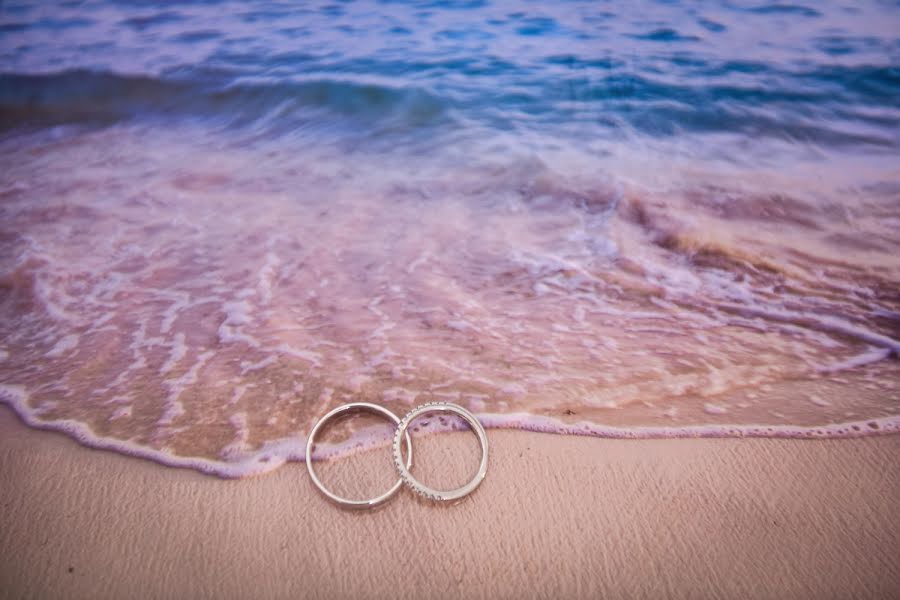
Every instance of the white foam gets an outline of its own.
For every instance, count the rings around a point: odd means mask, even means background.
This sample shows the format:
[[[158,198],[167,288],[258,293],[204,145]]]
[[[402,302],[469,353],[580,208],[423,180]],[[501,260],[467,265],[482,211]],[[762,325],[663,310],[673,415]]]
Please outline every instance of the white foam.
[[[239,412],[229,416],[229,423],[235,428],[235,437],[229,444],[222,449],[221,456],[227,460],[240,455],[246,452],[247,444],[249,437],[249,429],[247,423],[247,415],[243,412]]]
[[[163,313],[160,326],[161,333],[168,333],[176,320],[180,311],[190,305],[190,294],[187,293],[169,292],[176,296],[174,301],[170,305]]]
[[[268,442],[257,451],[236,455],[228,462],[196,457],[179,456],[130,441],[120,440],[97,435],[84,423],[72,420],[45,421],[38,418],[35,412],[28,405],[28,397],[21,385],[0,384],[0,401],[10,406],[26,424],[34,428],[58,431],[69,435],[77,441],[88,447],[113,451],[125,455],[148,459],[167,466],[192,469],[225,478],[238,478],[270,472],[289,461],[302,461],[305,457],[305,440],[296,436]]]
[[[246,300],[238,300],[224,303],[223,307],[226,317],[218,329],[218,336],[221,343],[225,344],[242,342],[254,347],[259,347],[261,343],[253,337],[242,332],[239,328],[252,322],[252,316],[253,306]]]
[[[54,298],[54,290],[46,280],[46,278],[39,273],[34,280],[33,288],[35,297],[39,300],[44,309],[51,318],[64,323],[79,324],[80,320],[66,309],[63,305]]]
[[[512,429],[562,434],[583,435],[615,439],[757,437],[764,438],[847,438],[896,433],[900,432],[900,415],[817,426],[755,425],[705,425],[670,427],[616,427],[596,425],[588,422],[565,423],[556,418],[519,413],[502,414],[481,413],[476,416],[485,427]],[[55,430],[67,433],[86,446],[115,451],[127,455],[150,459],[168,466],[189,468],[227,478],[243,477],[269,472],[290,461],[305,460],[305,436],[297,435],[267,442],[259,449],[251,452],[234,450],[226,462],[196,457],[182,457],[135,443],[98,436],[86,424],[71,420],[42,421],[28,405],[28,397],[22,385],[0,384],[0,400],[10,406],[26,424],[36,428]],[[363,430],[341,444],[317,446],[316,458],[343,456],[388,443],[390,436],[384,436],[384,428],[378,428],[378,434]],[[236,440],[242,435],[238,430]]]
[[[188,349],[185,343],[185,335],[181,332],[177,332],[172,343],[169,357],[160,369],[159,373],[162,375],[172,370],[181,360],[186,354]]]
[[[246,361],[241,361],[241,375],[245,375],[250,372],[262,369],[277,362],[277,356],[271,355],[261,360],[253,363]]]
[[[261,303],[265,305],[269,304],[272,298],[273,283],[276,277],[276,270],[281,261],[279,257],[273,251],[268,251],[265,256],[264,263],[259,273],[257,288]]]
[[[230,398],[228,402],[229,405],[234,405],[241,399],[248,389],[255,387],[255,384],[238,384],[234,389]]]
[[[134,334],[128,347],[131,352],[133,360],[126,368],[120,370],[115,379],[107,386],[97,391],[104,392],[115,388],[124,383],[132,372],[138,371],[146,366],[147,362],[143,352],[146,347],[161,343],[160,338],[147,338],[146,333],[147,322],[142,320]]]
[[[298,349],[286,343],[279,345],[276,349],[277,351],[288,355],[298,357],[311,363],[316,367],[322,367],[322,356],[318,353],[310,351]]]
[[[73,348],[77,347],[79,340],[79,336],[74,334],[69,334],[59,339],[50,351],[48,351],[44,356],[51,358],[60,357]]]
[[[490,428],[506,428],[562,434],[587,435],[604,438],[621,439],[694,438],[724,438],[743,437],[817,439],[822,438],[849,438],[896,433],[900,432],[900,415],[857,421],[825,424],[817,426],[770,425],[711,425],[611,427],[584,422],[568,424],[552,417],[530,415],[526,413],[497,414],[493,413],[482,413],[477,416],[483,425]]]
[[[781,309],[773,306],[763,307],[725,303],[718,303],[717,306],[740,314],[748,314],[775,321],[786,321],[792,323],[801,323],[807,326],[852,337],[890,351],[881,357],[885,358],[891,354],[900,355],[900,342],[889,337],[869,330],[848,320],[833,316]]]
[[[185,413],[184,407],[179,399],[182,392],[189,386],[197,383],[200,370],[212,356],[216,353],[210,350],[199,355],[194,363],[187,372],[180,377],[173,379],[165,379],[162,384],[169,388],[169,393],[164,403],[165,409],[158,423],[164,426],[169,425],[176,419]]]
[[[186,413],[185,412],[183,405],[178,399],[171,399],[166,402],[166,407],[162,415],[158,421],[158,424],[163,425],[169,425],[174,422],[174,420]]]
[[[831,373],[851,369],[880,361],[886,359],[895,351],[891,348],[871,348],[866,352],[862,353],[849,359],[820,368],[820,372],[827,373]]]

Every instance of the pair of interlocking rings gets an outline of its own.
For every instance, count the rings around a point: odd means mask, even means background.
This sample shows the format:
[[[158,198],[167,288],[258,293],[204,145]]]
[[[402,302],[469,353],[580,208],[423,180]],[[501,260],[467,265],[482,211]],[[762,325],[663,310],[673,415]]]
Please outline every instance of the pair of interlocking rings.
[[[393,497],[404,484],[418,494],[430,500],[438,502],[450,502],[468,495],[478,487],[486,475],[488,460],[488,442],[484,428],[472,413],[460,406],[450,403],[428,403],[417,407],[400,419],[391,411],[381,406],[364,402],[356,402],[342,405],[330,411],[317,422],[309,434],[306,450],[306,463],[311,479],[318,489],[330,500],[343,507],[353,509],[367,509],[377,507]],[[363,500],[350,500],[337,495],[326,488],[316,474],[313,466],[312,453],[316,436],[324,425],[335,417],[354,411],[369,411],[385,417],[392,421],[397,427],[392,446],[394,462],[400,476],[396,483],[386,492],[376,497]],[[412,444],[408,429],[414,419],[428,413],[448,413],[457,415],[467,422],[478,438],[481,448],[481,461],[477,472],[473,479],[461,487],[447,491],[433,489],[421,483],[410,472],[412,465]],[[405,441],[407,459],[403,461],[401,445]]]

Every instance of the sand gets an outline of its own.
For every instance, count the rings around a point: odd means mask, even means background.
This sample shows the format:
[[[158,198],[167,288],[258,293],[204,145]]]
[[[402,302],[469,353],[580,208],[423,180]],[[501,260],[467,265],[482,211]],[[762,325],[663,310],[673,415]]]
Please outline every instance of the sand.
[[[61,434],[28,430],[3,406],[0,421],[0,598],[204,598],[477,597],[481,598],[680,597],[900,598],[900,435],[840,440],[710,439],[623,441],[492,430],[490,469],[483,485],[471,497],[453,506],[433,506],[404,491],[381,511],[354,514],[333,507],[312,488],[303,464],[294,462],[267,476],[228,481],[80,446]],[[431,482],[441,466],[472,458],[475,446],[469,433],[455,433],[417,439],[417,474]],[[368,485],[387,473],[387,450],[375,450],[323,466],[323,473],[337,488],[358,476]]]

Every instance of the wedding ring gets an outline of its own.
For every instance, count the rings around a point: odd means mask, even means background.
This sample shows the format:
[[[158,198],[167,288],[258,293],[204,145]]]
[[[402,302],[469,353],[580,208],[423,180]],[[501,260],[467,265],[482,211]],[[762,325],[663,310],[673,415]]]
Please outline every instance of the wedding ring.
[[[312,452],[315,442],[315,437],[327,422],[337,416],[354,411],[367,411],[376,413],[389,419],[396,425],[400,425],[400,419],[392,412],[385,408],[374,404],[362,402],[355,402],[342,405],[330,411],[317,422],[309,434],[306,449],[306,464],[311,478],[316,487],[333,502],[345,508],[354,509],[368,509],[373,508],[385,502],[395,495],[403,484],[403,478],[399,479],[388,491],[374,498],[363,500],[352,500],[341,497],[328,490],[319,479],[314,470],[312,456]],[[407,455],[405,467],[408,470],[412,463],[412,448],[410,436],[406,432],[399,437],[405,436]],[[399,456],[399,441],[396,446]],[[399,462],[403,464],[402,457]]]
[[[393,441],[393,452],[395,465],[400,474],[401,478],[413,491],[430,500],[441,502],[450,502],[466,496],[477,488],[481,483],[486,475],[488,460],[488,442],[484,428],[473,414],[460,406],[450,403],[427,403],[414,409],[404,416],[399,425]],[[481,448],[481,461],[477,472],[473,479],[461,487],[456,489],[447,491],[433,489],[421,483],[411,474],[409,462],[403,463],[401,451],[401,440],[405,436],[407,440],[407,449],[410,449],[409,443],[408,428],[413,420],[424,414],[433,412],[444,413],[451,413],[457,415],[466,421],[478,438]]]

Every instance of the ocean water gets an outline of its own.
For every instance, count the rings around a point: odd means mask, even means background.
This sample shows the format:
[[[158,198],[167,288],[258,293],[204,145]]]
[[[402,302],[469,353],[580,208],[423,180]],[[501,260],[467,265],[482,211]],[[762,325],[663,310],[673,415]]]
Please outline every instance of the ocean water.
[[[85,1],[0,3],[0,397],[33,426],[63,430],[88,444],[233,477],[262,472],[303,457],[306,434],[317,417],[343,401],[372,400],[401,414],[420,402],[448,400],[469,407],[489,426],[620,437],[703,436],[859,436],[900,430],[900,4],[888,1],[792,3],[742,2],[176,2]],[[386,440],[385,428],[359,424],[319,444],[322,455],[347,453]]]

